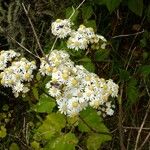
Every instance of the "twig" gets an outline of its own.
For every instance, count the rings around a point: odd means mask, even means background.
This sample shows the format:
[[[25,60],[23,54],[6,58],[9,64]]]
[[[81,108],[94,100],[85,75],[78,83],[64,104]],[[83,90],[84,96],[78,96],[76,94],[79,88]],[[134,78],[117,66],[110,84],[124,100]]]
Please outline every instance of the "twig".
[[[37,56],[26,48],[20,43],[17,41],[12,37],[8,35],[10,39],[14,41],[16,43],[22,48],[29,53],[35,57],[39,59],[39,56]]]
[[[142,150],[142,148],[148,140],[150,136],[150,131],[149,133],[146,137],[144,141],[141,145],[137,150]]]
[[[95,133],[97,133],[107,135],[112,135],[110,133],[104,132],[100,132],[91,127],[80,115],[79,117],[84,124],[92,131]]]
[[[139,130],[141,128],[139,127],[129,127],[123,126],[124,129],[130,129]],[[150,128],[143,128],[143,130],[150,130]]]
[[[129,65],[132,58],[134,52],[136,48],[136,46],[132,51],[132,52],[126,66],[126,70],[128,70]]]
[[[120,87],[120,96],[118,97],[119,111],[119,118],[118,127],[119,131],[120,143],[121,150],[125,150],[125,147],[123,141],[124,138],[122,124],[122,115],[123,117],[122,110],[122,102],[123,88],[123,84],[124,86],[123,82]]]
[[[129,148],[129,146],[131,138],[131,134],[132,130],[130,130],[127,141],[127,144],[126,149],[128,150]]]
[[[46,58],[47,62],[48,60],[48,59],[52,50],[53,50],[55,46],[58,39],[58,37],[56,37],[54,42],[52,46],[50,51],[49,52],[48,56]]]
[[[38,46],[40,50],[43,55],[44,57],[45,55],[45,54],[42,48],[40,43],[36,32],[33,24],[30,18],[27,10],[23,2],[22,4],[23,8],[28,19],[32,29],[37,42]]]
[[[142,31],[131,34],[127,34],[114,36],[113,35],[112,39],[124,37],[127,37],[141,34],[145,32],[144,28]]]
[[[83,0],[78,6],[78,8],[77,6],[75,10],[72,6],[73,10],[73,12],[70,16],[69,19],[71,19],[75,13],[82,5],[85,1],[86,0]]]
[[[20,142],[29,150],[34,150],[31,148],[25,143],[20,139],[20,137],[10,134],[7,135],[10,136],[16,139]]]
[[[148,105],[144,118],[139,130],[137,136],[135,144],[135,146],[134,150],[137,150],[137,148],[140,136],[142,130],[144,125],[150,109],[150,99],[149,100]],[[150,94],[145,80],[144,81],[146,90],[149,97],[150,98]]]

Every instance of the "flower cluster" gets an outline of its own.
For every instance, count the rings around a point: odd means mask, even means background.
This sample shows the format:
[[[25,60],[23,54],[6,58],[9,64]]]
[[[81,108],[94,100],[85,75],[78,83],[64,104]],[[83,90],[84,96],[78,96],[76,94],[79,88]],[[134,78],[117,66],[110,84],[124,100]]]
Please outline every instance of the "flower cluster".
[[[42,75],[50,75],[51,77],[51,81],[50,81],[46,84],[46,88],[47,88],[50,95],[55,98],[60,112],[72,117],[78,115],[80,111],[81,111],[87,107],[90,106],[108,115],[112,115],[113,113],[113,105],[111,101],[109,100],[109,96],[113,97],[117,97],[118,91],[118,85],[114,83],[110,78],[110,80],[106,80],[102,78],[99,78],[96,74],[88,72],[83,66],[77,65],[75,65],[70,59],[68,54],[64,51],[61,51],[53,50],[49,56],[48,61],[41,59],[41,64],[40,71]]]
[[[34,69],[36,69],[36,66],[34,61],[30,62],[25,58],[21,58],[21,60],[12,62],[11,66],[8,67],[3,70],[4,71],[0,73],[1,83],[4,87],[11,87],[13,92],[16,98],[17,97],[18,97],[20,92],[25,93],[29,91],[28,87],[23,83],[26,81],[28,82],[32,80],[33,76],[32,74]],[[15,56],[15,51],[14,54]]]
[[[20,54],[12,50],[4,51],[4,50],[0,52],[0,68],[1,72],[3,70],[7,67],[8,62],[11,62],[13,58],[20,56]]]
[[[53,35],[57,36],[59,38],[63,38],[68,36],[69,34],[70,36],[67,42],[67,46],[68,48],[77,50],[82,49],[87,49],[89,44],[91,44],[91,45],[100,43],[100,45],[101,49],[105,49],[107,42],[107,41],[103,36],[95,34],[94,29],[90,27],[88,28],[87,29],[84,25],[80,25],[77,31],[71,29],[71,26],[72,24],[69,19],[63,19],[65,20],[57,19],[56,21],[52,23],[52,27],[51,28]]]
[[[53,35],[57,36],[59,38],[64,38],[70,34],[71,32],[71,26],[72,24],[69,19],[63,19],[65,20],[58,19],[54,22],[53,22],[51,26]]]
[[[72,31],[72,33],[71,33],[69,38],[67,42],[67,46],[68,48],[77,50],[82,49],[87,49],[87,48],[89,44],[93,45],[91,44],[96,44],[100,42],[102,50],[103,49],[105,49],[107,41],[103,36],[95,34],[94,29],[90,27],[88,28],[87,29],[84,25],[80,25],[77,31]]]

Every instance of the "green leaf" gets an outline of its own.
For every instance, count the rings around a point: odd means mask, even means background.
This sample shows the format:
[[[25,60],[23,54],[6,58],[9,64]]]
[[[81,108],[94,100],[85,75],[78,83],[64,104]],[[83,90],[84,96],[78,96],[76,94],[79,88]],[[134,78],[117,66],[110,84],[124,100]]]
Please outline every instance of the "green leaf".
[[[39,81],[40,81],[42,76],[41,75],[39,71],[36,75],[36,79]]]
[[[96,22],[95,20],[90,20],[86,21],[85,19],[84,24],[86,27],[92,27],[95,31],[97,29]]]
[[[19,148],[17,144],[16,143],[12,143],[9,148],[9,150],[19,150]]]
[[[41,139],[49,139],[55,135],[56,134],[58,134],[59,135],[61,131],[61,129],[65,127],[65,119],[64,115],[63,115],[59,113],[52,113],[48,115],[47,116],[45,120],[44,120],[42,125],[38,128],[36,133],[35,136],[36,138],[41,137],[43,138]]]
[[[36,141],[32,141],[34,142],[30,142],[32,143],[30,144],[33,149],[37,150],[41,150],[40,147],[40,143]]]
[[[103,50],[99,51],[96,51],[94,56],[94,60],[97,61],[102,61],[106,59],[106,57],[107,59],[109,55],[109,51],[107,50]]]
[[[88,150],[98,150],[100,148],[101,144],[107,141],[110,141],[111,140],[111,136],[107,135],[97,134],[98,133],[94,133],[90,134],[90,135],[87,140],[87,146]]]
[[[102,132],[107,133],[109,134],[109,130],[108,129],[104,124],[102,118],[98,115],[97,114],[96,110],[95,110],[91,108],[87,108],[87,109],[81,112],[80,115],[81,119],[79,120],[79,124],[78,126],[80,131],[83,132],[89,132],[93,131],[87,126],[87,124],[93,129],[98,132]]]
[[[34,97],[38,100],[39,99],[39,95],[38,90],[36,87],[33,87],[32,90]]]
[[[137,83],[136,79],[132,78],[131,78],[127,84],[127,90],[126,88],[127,92],[126,90],[127,96],[127,106],[131,107],[129,106],[131,106],[137,101],[138,97],[138,92]]]
[[[88,20],[93,14],[93,10],[92,6],[88,5],[83,5],[82,10],[82,16],[84,20]]]
[[[45,146],[44,150],[75,150],[75,147],[78,142],[78,140],[74,134],[72,133],[68,133],[66,134],[65,134],[51,140],[50,141],[46,147]]]
[[[105,0],[105,4],[110,12],[112,13],[117,7],[118,9],[119,4],[120,6],[121,0]]]
[[[91,62],[85,62],[81,64],[87,69],[87,70],[91,72],[95,72],[95,65]]]
[[[130,75],[128,71],[123,69],[119,69],[119,73],[120,79],[121,81],[125,81],[129,80]]]
[[[52,111],[56,104],[54,101],[54,99],[49,96],[48,96],[44,94],[43,93],[40,97],[39,102],[35,105],[33,106],[33,110],[40,113],[48,113],[52,112]]]
[[[92,62],[91,59],[87,57],[84,57],[81,59],[77,61],[80,62],[80,65],[83,65],[88,71],[93,72],[95,71],[95,66]]]
[[[107,0],[94,0],[94,3],[100,5],[106,4],[105,3],[105,1]]]
[[[142,16],[143,10],[143,0],[128,0],[128,8],[137,15],[140,16]]]
[[[5,104],[4,106],[3,104],[2,110],[4,111],[8,111],[9,109],[9,105]]]
[[[141,73],[142,73],[142,75],[146,77],[146,76],[150,75],[150,65],[144,65],[140,67],[138,71]]]
[[[1,126],[0,129],[0,138],[2,138],[6,137],[7,133],[7,131],[5,127],[3,126]]]

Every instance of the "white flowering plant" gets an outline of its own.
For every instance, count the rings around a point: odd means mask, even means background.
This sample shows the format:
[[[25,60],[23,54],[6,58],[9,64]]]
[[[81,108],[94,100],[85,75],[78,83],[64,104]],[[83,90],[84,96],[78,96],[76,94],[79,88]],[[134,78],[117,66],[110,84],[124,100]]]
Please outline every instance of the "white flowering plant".
[[[84,25],[80,25],[76,30],[70,17],[69,19],[58,19],[51,24],[51,32],[56,38],[48,54],[44,53],[42,57],[38,55],[32,54],[36,56],[36,60],[30,60],[21,56],[22,55],[14,50],[2,51],[0,53],[0,75],[1,85],[12,90],[12,92],[16,98],[19,97],[23,99],[31,99],[31,95],[32,93],[35,100],[31,105],[30,111],[38,113],[46,113],[47,115],[43,122],[38,126],[31,142],[31,147],[35,148],[35,144],[40,149],[60,149],[61,144],[65,147],[70,146],[69,150],[75,149],[79,142],[80,142],[75,132],[76,128],[80,132],[89,135],[87,142],[87,148],[90,149],[91,141],[97,140],[100,143],[110,140],[111,138],[109,131],[102,121],[102,118],[113,115],[115,110],[115,98],[118,97],[118,90],[119,86],[111,79],[105,79],[94,73],[94,69],[89,69],[93,64],[91,60],[87,55],[92,52],[107,51],[106,48],[108,43],[104,36],[95,33],[94,29],[91,27],[87,27]],[[61,49],[55,47],[58,40],[63,41],[64,45]],[[80,59],[75,59],[72,54],[76,54],[85,55]],[[96,149],[101,145],[99,143]],[[66,132],[62,132],[65,128]],[[84,61],[86,62],[84,66]],[[38,57],[39,63],[37,60]]]

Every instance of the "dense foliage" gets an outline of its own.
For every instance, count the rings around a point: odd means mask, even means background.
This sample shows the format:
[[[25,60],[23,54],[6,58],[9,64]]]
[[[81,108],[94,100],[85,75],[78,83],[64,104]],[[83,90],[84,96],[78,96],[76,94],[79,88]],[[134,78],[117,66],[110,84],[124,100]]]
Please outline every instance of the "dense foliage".
[[[58,112],[58,108],[54,97],[51,97],[48,91],[45,87],[46,83],[50,80],[49,76],[43,77],[40,73],[35,71],[33,80],[30,83],[30,91],[22,96],[15,98],[11,88],[4,88],[1,84],[0,89],[1,100],[0,101],[0,149],[21,150],[35,149],[36,150],[60,150],[87,149],[91,150],[104,149],[116,149],[120,150],[141,149],[147,150],[149,147],[149,142],[150,130],[149,126],[150,122],[148,116],[150,109],[150,58],[150,51],[149,47],[150,41],[150,33],[149,29],[150,15],[150,2],[145,0],[86,0],[79,9],[78,8],[71,18],[74,23],[73,27],[76,31],[82,23],[87,27],[92,27],[96,33],[104,36],[107,40],[107,45],[104,49],[101,47],[102,43],[97,44],[90,47],[86,47],[86,51],[80,50],[71,50],[67,48],[65,39],[58,39],[54,49],[65,49],[69,54],[72,61],[77,65],[83,65],[89,72],[96,73],[100,78],[113,79],[119,86],[119,95],[117,99],[110,98],[116,106],[114,116],[103,116],[97,113],[95,109],[89,107],[80,112],[80,116],[69,117]],[[41,46],[44,53],[49,53],[53,45],[55,38],[51,31],[51,24],[57,19],[64,19],[69,18],[75,8],[77,8],[81,2],[80,0],[61,0],[51,0],[47,1],[43,0],[9,0],[0,2],[0,49],[5,50],[12,49],[21,54],[21,57],[25,57],[30,61],[35,60],[38,68],[41,65],[39,59],[28,53],[25,48],[29,49],[31,53],[37,54],[42,58],[42,53],[36,38],[32,27],[30,21],[31,20],[38,37]],[[28,13],[26,13],[23,6],[27,7]]]

